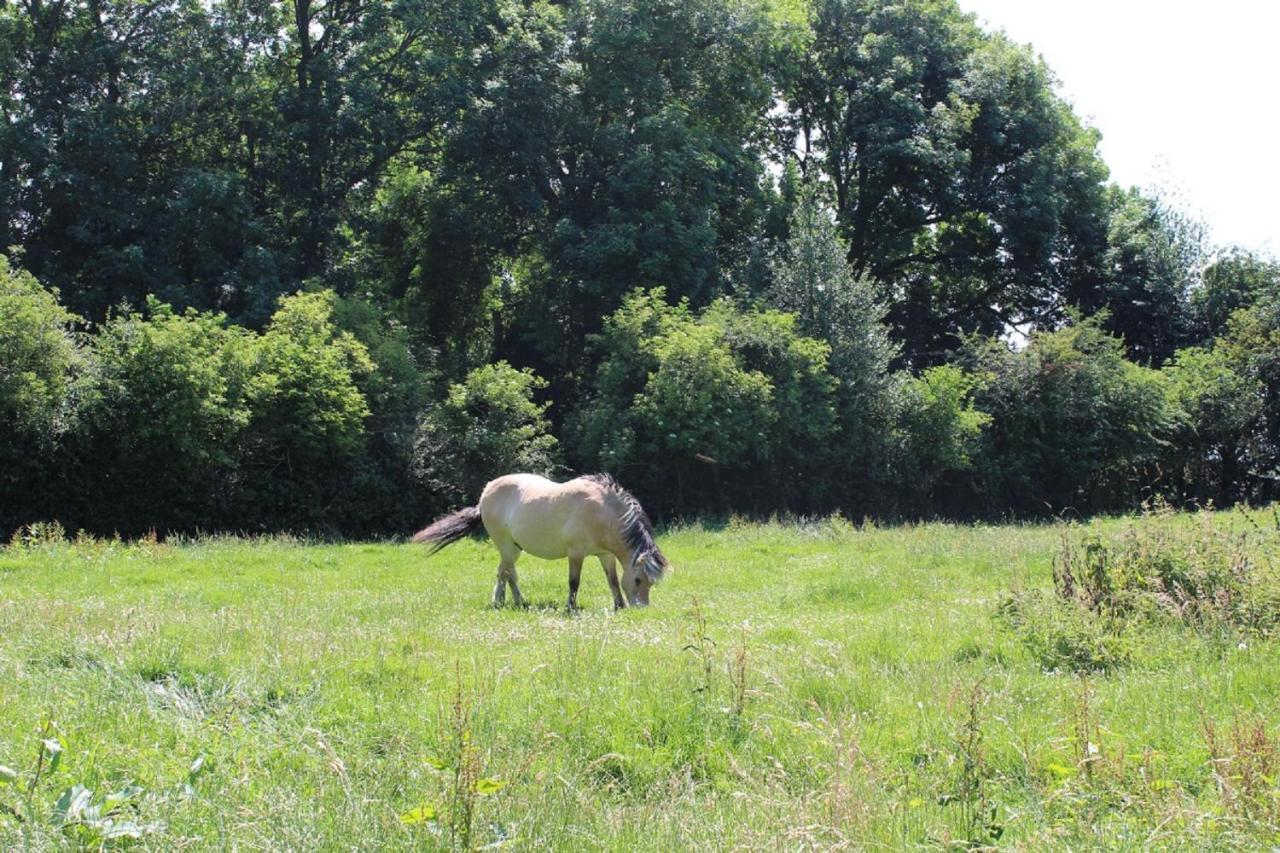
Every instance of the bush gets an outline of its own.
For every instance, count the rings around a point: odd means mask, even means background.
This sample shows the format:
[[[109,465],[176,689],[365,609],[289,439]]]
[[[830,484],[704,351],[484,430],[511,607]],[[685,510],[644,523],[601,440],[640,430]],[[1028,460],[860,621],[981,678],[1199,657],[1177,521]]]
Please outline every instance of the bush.
[[[1213,348],[1222,350],[1224,360],[1257,394],[1254,405],[1257,416],[1249,428],[1244,458],[1245,494],[1254,499],[1273,499],[1280,495],[1280,480],[1276,475],[1280,465],[1280,294],[1274,294],[1250,309],[1236,312],[1231,318],[1228,334],[1216,342]]]
[[[181,314],[153,299],[148,300],[148,316],[128,310],[110,319],[93,341],[94,381],[85,406],[85,430],[78,453],[83,478],[91,485],[93,526],[126,534],[216,526],[224,521],[234,498],[241,440],[250,415],[247,387],[252,375],[253,336],[242,328],[228,328],[223,315],[203,314],[190,309]]]
[[[973,464],[972,457],[979,449],[982,430],[991,422],[991,416],[973,408],[973,396],[980,383],[979,378],[956,367],[948,365],[928,369],[919,377],[905,383],[898,424],[903,436],[903,451],[898,464],[899,480],[909,500],[913,499],[919,509],[927,512],[932,509],[935,489],[945,475],[971,470]]]
[[[837,380],[828,372],[830,347],[823,341],[801,335],[796,316],[775,310],[741,311],[731,301],[723,300],[712,305],[703,315],[703,321],[717,328],[741,368],[766,376],[771,386],[771,405],[775,419],[762,445],[763,458],[732,485],[734,493],[746,497],[749,505],[817,514],[827,510],[839,496],[830,472],[846,464],[850,450],[841,439],[836,406]]]
[[[422,352],[411,346],[409,330],[369,300],[342,297],[335,305],[334,324],[341,331],[349,333],[366,348],[375,370],[353,376],[371,411],[363,426],[364,443],[349,486],[359,500],[349,502],[343,521],[343,530],[362,535],[409,529],[431,510],[431,505],[413,476],[414,443],[419,416],[432,403],[435,352]]]
[[[339,526],[363,498],[349,487],[365,448],[365,422],[370,413],[359,383],[376,369],[366,347],[348,332],[340,331],[333,322],[336,298],[330,291],[283,297],[265,332],[254,343],[251,375],[245,391],[249,412],[244,455],[247,493],[240,527],[320,529]]]
[[[445,400],[422,416],[414,441],[414,474],[441,508],[475,504],[485,484],[496,476],[517,472],[549,474],[556,462],[557,440],[550,434],[546,413],[548,405],[535,402],[533,396],[547,384],[530,370],[517,370],[504,361],[472,370],[462,383],[451,384]]]
[[[1100,318],[1078,319],[1058,331],[1034,333],[1026,347],[1016,352],[998,340],[970,343],[967,358],[971,369],[988,377],[976,393],[976,407],[991,416],[976,466],[980,485],[990,510],[1027,514],[1058,513],[1070,510],[1085,513],[1132,506],[1156,479],[1153,468],[1162,448],[1158,437],[1173,420],[1160,373],[1125,360],[1123,342],[1103,331]]]
[[[44,288],[31,274],[11,267],[6,257],[0,254],[0,536],[6,535],[22,524],[63,511],[61,498],[67,497],[55,485],[61,442],[75,424],[85,362],[72,327],[80,319],[59,305],[57,292]]]
[[[646,505],[658,512],[669,511],[786,508],[788,500],[809,492],[820,493],[823,461],[832,459],[827,449],[835,433],[832,382],[826,372],[826,345],[798,334],[794,317],[771,310],[744,310],[724,299],[696,317],[685,304],[666,306],[661,290],[634,293],[606,323],[594,346],[602,357],[587,399],[570,420],[569,430],[580,467],[616,472],[645,496]]]
[[[1175,478],[1172,488],[1178,499],[1193,500],[1203,505],[1212,500],[1222,506],[1247,493],[1251,450],[1256,448],[1255,435],[1260,420],[1258,403],[1263,391],[1262,384],[1233,360],[1224,345],[1179,350],[1174,361],[1165,371],[1168,382],[1169,396],[1175,415],[1166,457]]]

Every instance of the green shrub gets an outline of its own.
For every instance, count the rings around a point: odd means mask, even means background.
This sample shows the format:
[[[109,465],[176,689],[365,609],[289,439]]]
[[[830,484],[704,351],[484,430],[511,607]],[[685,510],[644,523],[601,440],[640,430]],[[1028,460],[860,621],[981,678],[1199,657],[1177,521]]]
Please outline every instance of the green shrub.
[[[1280,294],[1272,294],[1250,309],[1236,312],[1231,318],[1227,335],[1214,343],[1214,350],[1222,350],[1222,358],[1234,373],[1241,377],[1246,386],[1257,391],[1252,405],[1257,415],[1248,428],[1242,460],[1242,492],[1251,499],[1273,499],[1280,495],[1280,482],[1275,475],[1280,463]]]
[[[1195,500],[1203,505],[1210,501],[1225,505],[1246,491],[1250,452],[1260,418],[1258,401],[1262,394],[1262,384],[1231,358],[1226,347],[1217,345],[1207,348],[1189,348],[1178,351],[1173,363],[1164,371],[1168,381],[1169,398],[1175,415],[1165,456],[1174,475],[1172,486],[1178,498]]]
[[[83,354],[72,328],[79,319],[59,304],[57,291],[46,289],[30,274],[11,267],[8,258],[0,254],[0,537],[9,534],[21,524],[64,511],[56,471],[61,442],[75,424],[85,363]]]
[[[996,339],[971,345],[967,356],[971,369],[988,376],[976,393],[976,407],[991,416],[977,464],[980,485],[990,510],[1019,513],[1094,512],[1133,505],[1155,476],[1152,470],[1162,448],[1158,435],[1166,430],[1172,418],[1160,373],[1125,360],[1123,342],[1103,331],[1100,318],[1079,319],[1058,331],[1033,333],[1027,346],[1017,352]]]
[[[349,488],[364,449],[365,422],[371,413],[359,383],[376,369],[366,347],[349,333],[338,329],[334,323],[335,295],[328,291],[283,297],[265,332],[254,343],[252,373],[246,388],[249,418],[245,433],[246,498],[241,525],[256,528],[322,528],[336,526],[361,496]]]
[[[516,472],[549,473],[556,463],[557,441],[549,432],[546,404],[534,402],[534,394],[546,388],[546,382],[529,370],[518,370],[503,361],[472,370],[462,383],[452,384],[444,401],[427,412],[419,422],[414,447],[414,468],[418,480],[442,506],[474,505],[485,483],[496,476]]]
[[[80,319],[60,305],[57,291],[46,289],[29,273],[11,267],[7,257],[0,255],[0,422],[9,430],[20,432],[50,443],[68,428],[72,411],[75,373],[81,362],[81,354],[71,327]]]
[[[359,500],[347,501],[342,522],[343,531],[363,536],[410,528],[432,510],[429,499],[418,486],[413,474],[414,443],[419,415],[431,404],[435,377],[434,352],[423,352],[411,344],[409,330],[374,303],[360,298],[340,298],[335,305],[334,322],[339,330],[349,333],[366,348],[375,369],[354,376],[371,412],[363,427],[365,441],[349,487]]]
[[[800,494],[821,494],[824,463],[831,464],[836,430],[832,380],[826,372],[827,346],[799,334],[794,317],[773,310],[743,309],[727,299],[715,303],[698,316],[685,305],[666,306],[662,290],[632,293],[622,308],[606,320],[604,333],[594,342],[602,358],[585,402],[574,414],[568,428],[580,468],[614,471],[639,490],[652,510],[669,511],[783,508]]]
[[[772,309],[744,311],[726,299],[713,304],[703,315],[702,321],[718,328],[739,366],[767,377],[771,387],[770,407],[776,417],[763,444],[755,437],[763,455],[748,474],[730,483],[735,493],[747,498],[751,504],[816,514],[827,510],[839,496],[831,477],[832,468],[846,464],[849,449],[843,444],[836,403],[837,381],[829,371],[829,346],[824,341],[801,335],[796,316]]]
[[[899,425],[903,439],[902,453],[897,467],[905,490],[926,511],[932,508],[934,489],[946,474],[971,470],[973,457],[979,450],[982,430],[991,422],[991,415],[973,408],[973,395],[980,383],[979,378],[955,366],[947,365],[928,369],[919,377],[905,382],[899,416]]]
[[[86,430],[80,445],[80,462],[85,478],[92,483],[94,527],[128,533],[217,525],[223,519],[232,500],[240,462],[239,449],[250,414],[246,385],[252,380],[253,335],[238,327],[227,327],[224,316],[188,310],[182,314],[150,298],[147,314],[127,310],[111,318],[92,342],[94,380],[85,405]]]

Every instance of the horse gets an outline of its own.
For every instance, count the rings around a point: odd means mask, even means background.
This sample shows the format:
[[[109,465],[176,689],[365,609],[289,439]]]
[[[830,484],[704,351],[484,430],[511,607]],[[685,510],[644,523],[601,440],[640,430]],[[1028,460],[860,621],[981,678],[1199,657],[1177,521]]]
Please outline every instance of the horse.
[[[483,528],[499,551],[500,559],[492,603],[497,608],[505,603],[505,586],[510,585],[516,607],[526,605],[517,584],[516,561],[524,551],[544,559],[569,559],[568,610],[576,610],[581,570],[586,556],[598,557],[612,591],[615,609],[648,605],[651,587],[660,581],[671,566],[655,543],[652,524],[636,498],[620,486],[610,474],[591,474],[559,484],[538,475],[521,473],[498,477],[486,485],[476,506],[465,508],[437,520],[413,536],[411,542],[432,544],[428,556]],[[621,585],[616,572],[615,559],[625,566]]]

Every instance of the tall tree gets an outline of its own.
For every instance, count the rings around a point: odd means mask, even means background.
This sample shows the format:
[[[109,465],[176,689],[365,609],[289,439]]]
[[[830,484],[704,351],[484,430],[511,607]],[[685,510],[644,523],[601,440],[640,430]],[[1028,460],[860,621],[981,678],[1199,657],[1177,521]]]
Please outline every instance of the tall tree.
[[[829,180],[853,270],[874,277],[891,305],[891,319],[912,363],[938,362],[962,331],[997,331],[1007,323],[1055,317],[1070,277],[1096,269],[1106,232],[1102,190],[1107,172],[1095,153],[1097,135],[1083,126],[1053,91],[1053,75],[1029,51],[998,35],[984,35],[953,0],[908,0],[890,5],[876,0],[814,0],[811,18],[812,40],[794,60],[783,94],[787,108],[779,154],[799,159],[805,172]]]
[[[467,99],[465,66],[489,8],[484,2],[305,0],[283,4],[259,0],[162,0],[158,2],[25,0],[0,6],[0,109],[5,120],[0,127],[0,226],[5,243],[22,245],[32,270],[63,287],[69,306],[96,318],[121,301],[138,304],[150,292],[183,305],[223,308],[244,319],[264,322],[279,295],[300,280],[327,274],[352,198],[374,192],[388,164],[397,156],[426,155]]]
[[[830,348],[829,367],[836,381],[835,398],[840,430],[830,462],[841,470],[849,492],[841,496],[846,505],[871,485],[884,483],[891,457],[891,432],[899,381],[889,368],[898,351],[885,324],[886,308],[877,298],[873,281],[857,274],[847,257],[847,246],[839,235],[833,211],[823,203],[815,185],[807,185],[800,192],[789,221],[789,238],[773,264],[772,285],[765,297],[775,307],[796,314],[800,332],[826,342]]]
[[[1142,363],[1157,366],[1165,362],[1179,347],[1187,344],[1193,333],[1191,297],[1197,285],[1206,254],[1204,226],[1159,195],[1146,194],[1136,189],[1110,189],[1110,212],[1104,275],[1093,289],[1077,283],[1075,302],[1086,311],[1108,310],[1107,329],[1124,340],[1129,357]]]
[[[514,225],[509,237],[544,263],[526,268],[546,272],[521,283],[540,351],[566,370],[578,360],[582,338],[638,284],[663,284],[671,297],[704,301],[719,289],[729,248],[752,232],[762,174],[760,135],[772,95],[765,64],[775,26],[765,4],[732,0],[572,0],[564,2],[507,3],[493,45],[483,58],[484,97],[454,136],[453,157],[456,171],[481,177],[479,185],[496,194]]]
[[[225,167],[231,70],[218,51],[216,26],[199,0],[140,3],[106,0],[79,3],[26,0],[0,6],[0,65],[4,85],[0,100],[0,237],[5,245],[22,245],[29,268],[60,287],[69,306],[95,319],[120,301],[139,302],[145,293],[180,294],[184,303],[208,301],[222,276],[234,274],[245,224],[240,187]]]
[[[445,125],[456,118],[467,94],[465,65],[489,15],[488,3],[463,1],[394,0],[388,3],[371,0],[294,0],[286,5],[288,37],[275,85],[277,107],[284,122],[268,171],[279,193],[284,228],[294,242],[296,275],[304,279],[323,273],[335,233],[352,193],[373,187],[392,159],[406,154],[425,155],[440,141]]]
[[[1191,292],[1191,305],[1195,326],[1194,334],[1199,343],[1222,336],[1227,332],[1230,318],[1238,310],[1251,308],[1260,302],[1280,300],[1280,262],[1239,248],[1233,248],[1219,254],[1206,268],[1201,278],[1201,286]]]

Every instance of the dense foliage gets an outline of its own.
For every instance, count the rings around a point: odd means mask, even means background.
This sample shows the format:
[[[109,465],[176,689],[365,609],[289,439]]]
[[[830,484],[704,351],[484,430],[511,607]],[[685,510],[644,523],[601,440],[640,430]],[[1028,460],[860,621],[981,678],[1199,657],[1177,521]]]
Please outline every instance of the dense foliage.
[[[488,475],[512,468],[614,471],[658,514],[842,510],[854,516],[1092,513],[1152,497],[1219,503],[1273,495],[1280,442],[1280,264],[1242,250],[1207,247],[1201,226],[1161,195],[1111,185],[1093,132],[1055,92],[1054,76],[1031,49],[984,31],[951,0],[519,0],[24,2],[0,7],[0,325],[0,532],[40,518],[98,530],[298,529],[354,533],[406,530],[429,513],[470,500]]]

